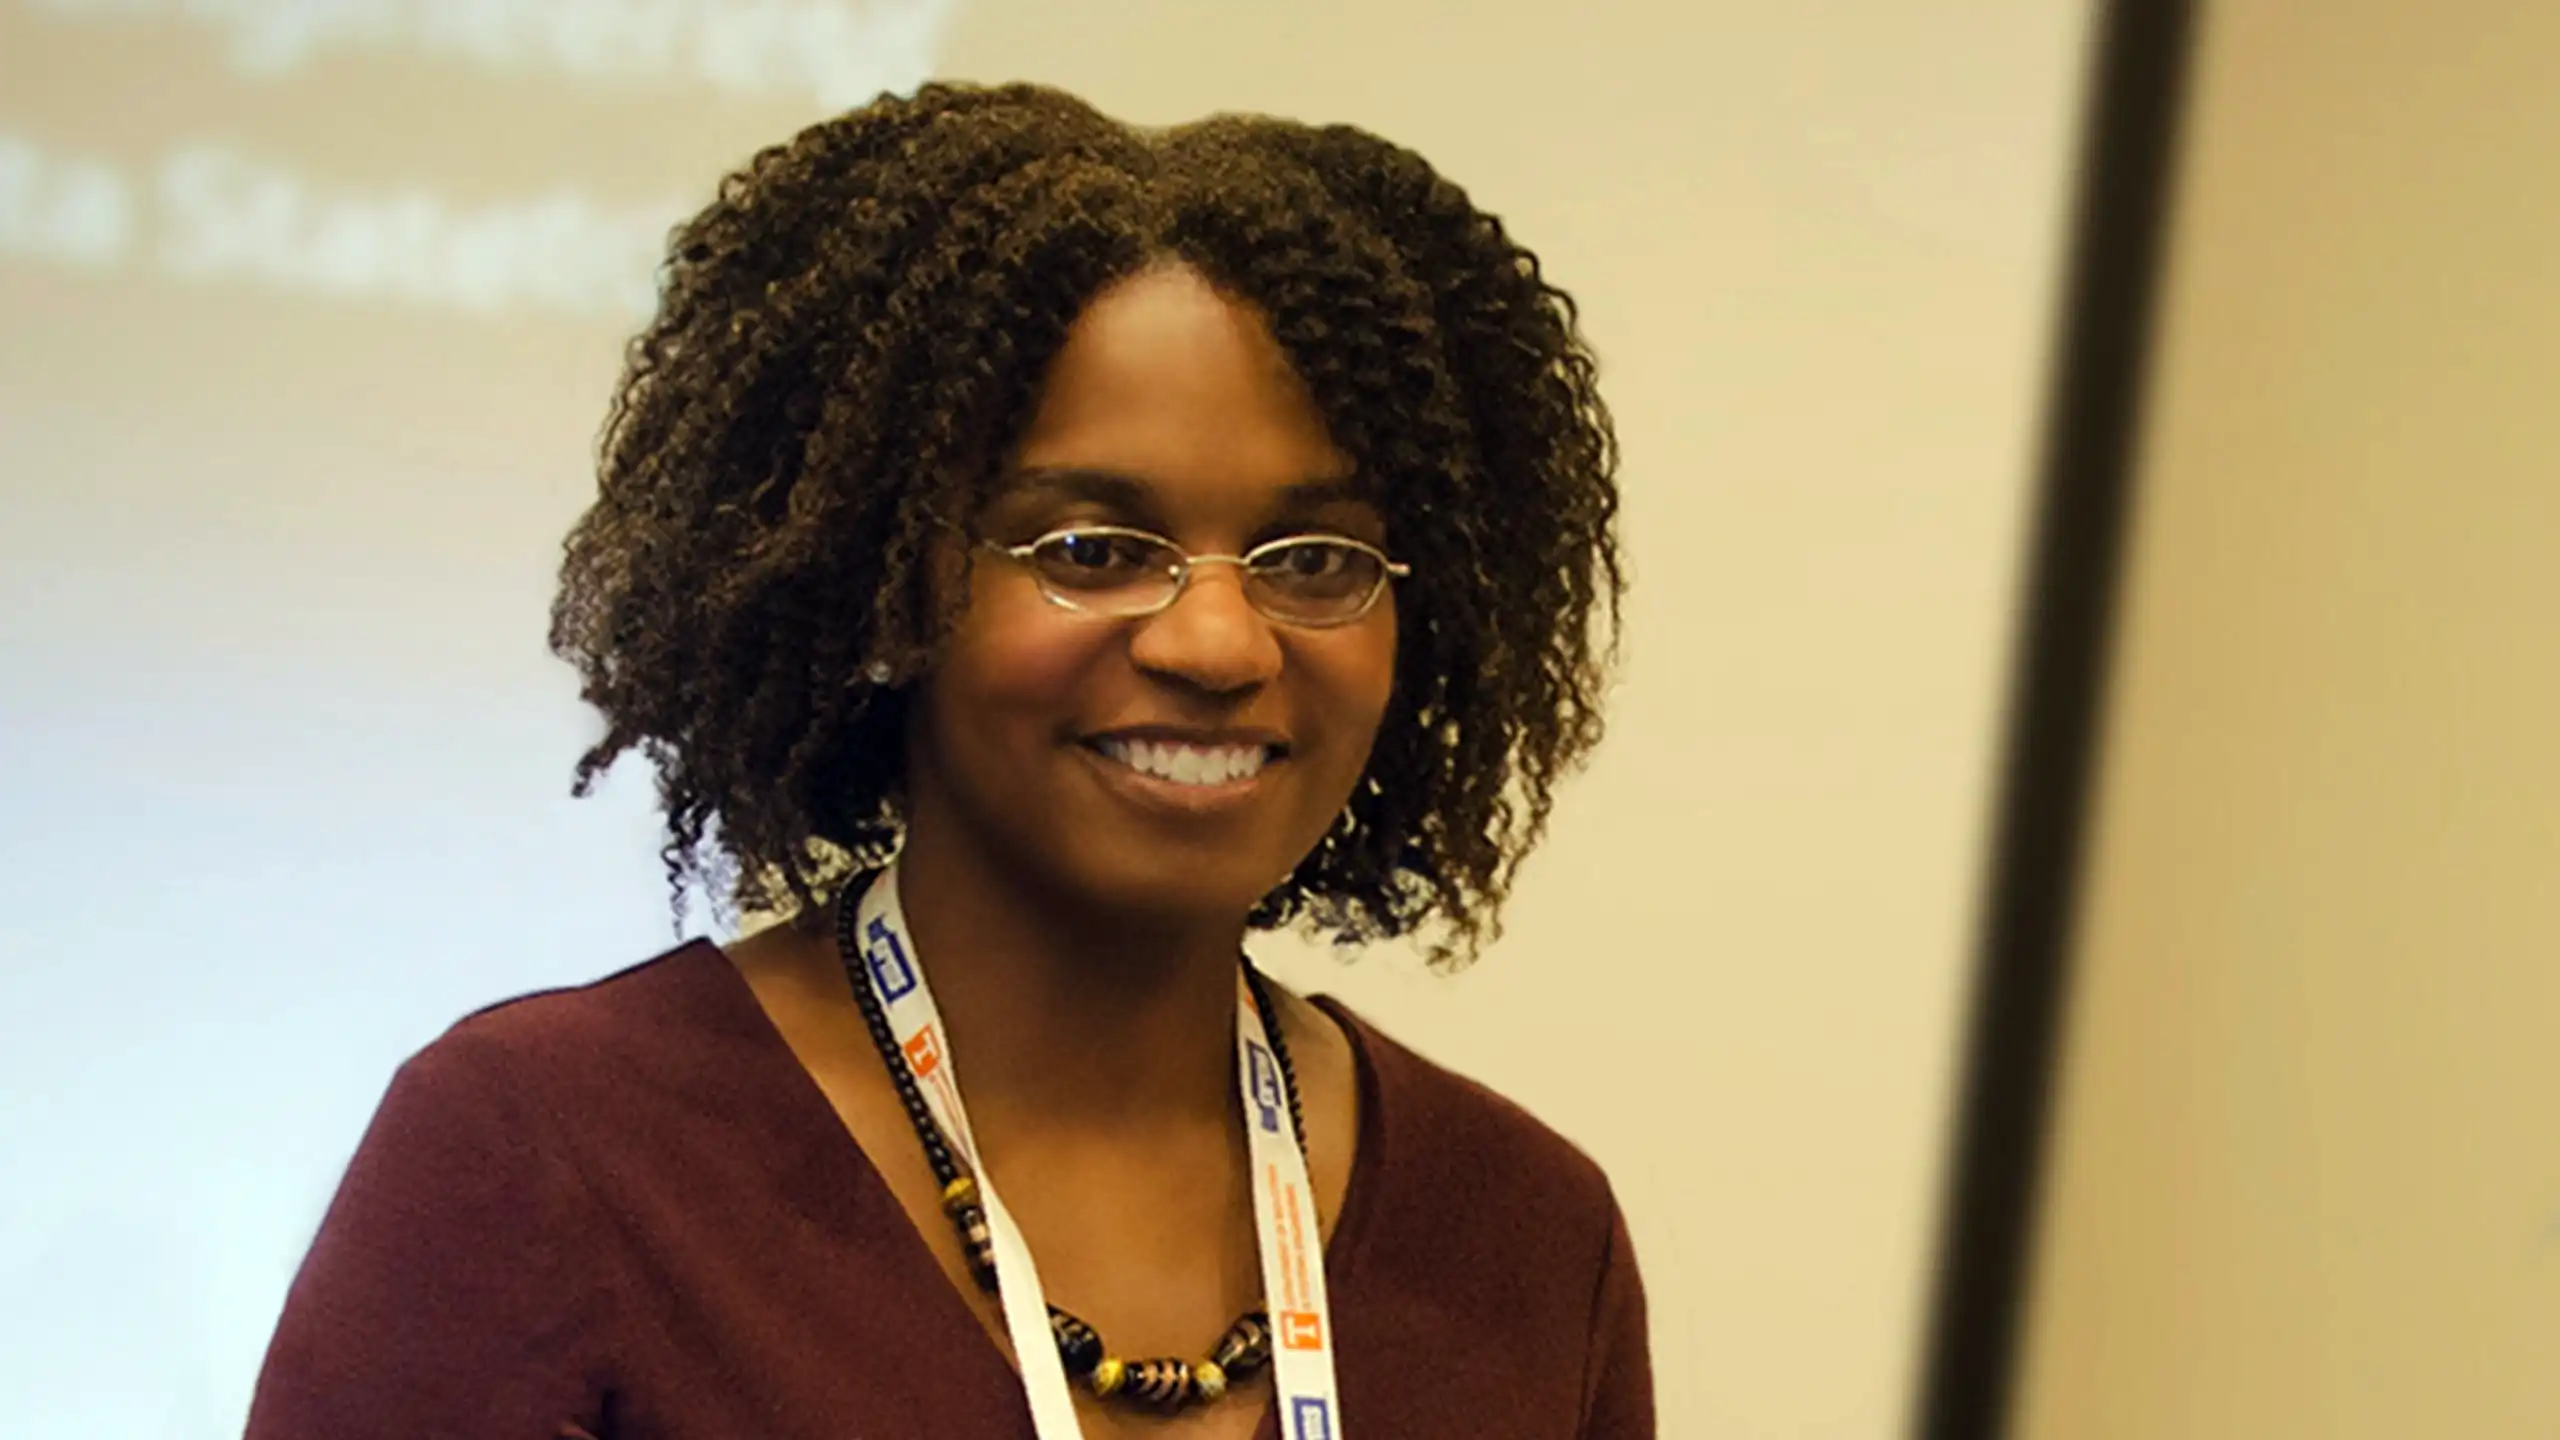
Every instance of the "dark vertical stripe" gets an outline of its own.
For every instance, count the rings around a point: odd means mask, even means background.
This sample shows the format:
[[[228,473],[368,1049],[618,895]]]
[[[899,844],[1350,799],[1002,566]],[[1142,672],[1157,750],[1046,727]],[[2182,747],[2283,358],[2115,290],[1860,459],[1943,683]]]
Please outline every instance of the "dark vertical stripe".
[[[2195,9],[2187,0],[2108,0],[2097,14],[2063,318],[2045,421],[2034,535],[2011,690],[2002,787],[1992,838],[1968,1035],[1938,1253],[1939,1266],[1915,1429],[1926,1440],[1984,1440],[2004,1434],[2020,1352],[2047,1127],[2065,1010],[2074,911],[2101,729],[2123,534],[2127,528],[2154,300],[2168,226],[2173,165]]]

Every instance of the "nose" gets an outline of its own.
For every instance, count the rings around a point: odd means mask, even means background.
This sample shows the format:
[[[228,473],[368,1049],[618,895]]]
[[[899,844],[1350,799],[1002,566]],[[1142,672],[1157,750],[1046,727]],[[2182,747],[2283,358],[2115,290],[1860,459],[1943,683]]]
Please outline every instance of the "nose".
[[[1248,601],[1238,565],[1196,564],[1184,589],[1171,606],[1140,621],[1131,646],[1132,658],[1142,669],[1214,694],[1234,694],[1270,682],[1279,672],[1283,654],[1273,624]]]

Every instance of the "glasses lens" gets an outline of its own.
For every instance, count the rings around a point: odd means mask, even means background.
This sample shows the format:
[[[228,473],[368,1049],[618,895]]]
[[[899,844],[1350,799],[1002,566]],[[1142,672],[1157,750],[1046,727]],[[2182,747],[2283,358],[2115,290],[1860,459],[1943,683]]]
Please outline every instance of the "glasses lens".
[[[1054,594],[1078,607],[1100,611],[1143,610],[1160,604],[1173,592],[1182,557],[1167,541],[1139,534],[1105,530],[1064,531],[1039,540],[1029,556],[1036,578]]]
[[[1363,612],[1386,577],[1384,561],[1368,549],[1344,540],[1310,536],[1283,541],[1254,553],[1249,572],[1259,602],[1272,613],[1283,618],[1320,623],[1347,619]]]

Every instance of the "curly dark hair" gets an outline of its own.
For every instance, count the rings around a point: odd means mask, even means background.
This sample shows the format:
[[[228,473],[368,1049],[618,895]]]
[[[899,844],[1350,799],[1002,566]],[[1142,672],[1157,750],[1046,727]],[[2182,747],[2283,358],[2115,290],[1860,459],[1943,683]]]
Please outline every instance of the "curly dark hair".
[[[852,871],[885,860],[900,837],[906,679],[927,668],[952,616],[928,558],[946,540],[965,540],[1071,323],[1102,288],[1156,261],[1177,259],[1259,310],[1387,520],[1389,544],[1413,569],[1396,594],[1402,638],[1393,698],[1346,818],[1254,912],[1260,927],[1305,922],[1345,943],[1438,927],[1434,959],[1462,964],[1492,935],[1519,861],[1543,832],[1555,783],[1597,743],[1624,579],[1615,534],[1617,446],[1573,304],[1505,230],[1418,156],[1354,128],[1225,115],[1169,130],[1139,130],[1047,87],[934,84],[816,125],[758,155],[672,237],[656,319],[634,340],[601,437],[600,497],[570,532],[549,637],[608,726],[577,767],[578,792],[634,748],[656,765],[677,914],[693,881],[753,910],[821,905]]]

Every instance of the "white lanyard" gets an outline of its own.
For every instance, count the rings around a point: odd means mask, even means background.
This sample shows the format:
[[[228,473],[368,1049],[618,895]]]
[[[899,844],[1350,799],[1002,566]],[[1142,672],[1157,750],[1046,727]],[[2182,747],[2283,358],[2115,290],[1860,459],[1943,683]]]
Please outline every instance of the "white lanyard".
[[[1284,1440],[1342,1440],[1333,1368],[1332,1334],[1318,1226],[1300,1144],[1276,1060],[1249,985],[1238,967],[1237,1074],[1244,1105],[1257,1234],[1272,1335],[1272,1365]],[[959,1089],[946,1033],[902,914],[893,862],[861,897],[858,920],[866,977],[878,996],[902,1055],[947,1142],[975,1180],[992,1241],[1001,1304],[1039,1440],[1081,1440],[1071,1395],[1032,1257],[978,1154]]]

